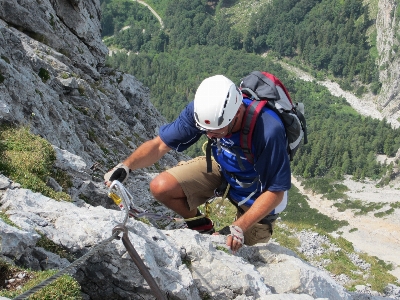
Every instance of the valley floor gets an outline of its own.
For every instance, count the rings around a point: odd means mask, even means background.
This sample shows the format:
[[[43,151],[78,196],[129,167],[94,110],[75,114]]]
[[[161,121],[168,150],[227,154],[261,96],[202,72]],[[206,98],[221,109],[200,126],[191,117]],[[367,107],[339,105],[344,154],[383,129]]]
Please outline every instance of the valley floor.
[[[346,210],[340,213],[337,208],[333,206],[334,202],[330,200],[323,199],[322,195],[316,195],[309,191],[305,191],[298,180],[292,177],[292,183],[299,189],[301,193],[307,196],[310,207],[317,209],[322,213],[334,219],[341,220],[347,220],[349,225],[340,229],[343,237],[352,242],[355,248],[372,256],[375,256],[387,262],[392,262],[396,267],[391,273],[398,278],[400,283],[400,257],[399,253],[400,245],[400,209],[395,209],[394,213],[380,218],[373,216],[377,211],[370,212],[366,215],[355,215],[353,210]],[[362,99],[358,98],[353,94],[342,90],[338,84],[329,80],[322,81],[318,81],[313,77],[300,69],[281,62],[281,66],[294,73],[301,79],[307,81],[315,81],[319,84],[328,88],[332,95],[344,97],[351,106],[362,115],[382,120],[383,118],[381,112],[376,108],[373,95],[369,94],[364,95]],[[395,183],[392,182],[390,186],[377,189],[375,181],[354,182],[348,176],[343,183],[351,190],[347,194],[349,199],[360,200],[367,203],[378,202],[383,202],[387,203],[400,202],[400,178],[397,178]],[[395,128],[400,127],[400,122],[393,116],[388,116],[387,121]],[[390,162],[388,158],[379,156],[376,158],[382,162],[386,159],[386,163]],[[389,205],[387,205],[379,211],[384,211],[390,209]],[[400,157],[400,148],[396,155],[396,159]]]
[[[333,219],[348,221],[349,225],[339,229],[338,233],[347,240],[353,243],[355,249],[376,257],[387,262],[391,262],[395,268],[390,273],[398,278],[400,283],[400,257],[399,253],[400,245],[400,209],[395,209],[394,213],[380,218],[374,216],[374,213],[386,210],[390,208],[389,203],[400,202],[400,182],[394,186],[379,188],[375,187],[375,182],[370,181],[356,182],[347,177],[343,182],[350,190],[346,193],[350,200],[360,200],[366,203],[375,202],[383,202],[388,204],[378,211],[369,212],[367,215],[354,215],[355,211],[349,209],[341,212],[333,205],[335,201],[324,199],[323,196],[304,189],[300,181],[292,176],[292,184],[298,188],[303,195],[307,196],[310,207],[314,208]]]

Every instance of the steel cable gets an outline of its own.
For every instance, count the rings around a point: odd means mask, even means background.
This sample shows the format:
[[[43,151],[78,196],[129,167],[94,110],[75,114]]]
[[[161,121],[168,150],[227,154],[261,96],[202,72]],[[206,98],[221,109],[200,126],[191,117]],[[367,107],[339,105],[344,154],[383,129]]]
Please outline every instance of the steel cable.
[[[123,230],[119,229],[117,230],[113,230],[112,236],[104,240],[94,247],[91,250],[62,270],[50,277],[40,283],[22,294],[14,298],[14,300],[18,300],[27,299],[27,298],[46,286],[52,283],[56,280],[63,275],[67,273],[72,269],[76,267],[81,264],[93,255],[97,251],[101,249],[106,245],[113,240],[117,238],[118,234]],[[129,217],[129,211],[125,209],[125,216],[123,221],[122,228],[124,228]],[[110,187],[110,190],[115,184],[121,189],[116,180]],[[129,203],[124,203],[127,208]],[[124,196],[122,199],[125,202]]]

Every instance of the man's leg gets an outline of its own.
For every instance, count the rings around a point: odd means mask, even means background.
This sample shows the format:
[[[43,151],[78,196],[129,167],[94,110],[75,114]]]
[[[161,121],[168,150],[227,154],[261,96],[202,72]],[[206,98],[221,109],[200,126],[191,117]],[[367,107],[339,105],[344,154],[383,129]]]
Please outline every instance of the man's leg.
[[[174,211],[180,215],[184,218],[191,218],[195,216],[197,211],[197,208],[190,210],[187,202],[187,198],[181,186],[178,181],[174,176],[167,172],[163,172],[153,179],[150,184],[150,190],[156,200],[163,204],[170,209]]]
[[[202,204],[208,199],[214,195],[214,191],[221,183],[221,177],[217,164],[213,161],[213,173],[206,173],[206,162],[205,157],[198,157],[194,159],[186,162],[181,162],[176,166],[162,173],[152,180],[150,184],[150,189],[154,197],[161,203],[173,210],[184,218],[192,218],[199,215],[197,207]],[[204,220],[195,220],[187,222],[188,227],[194,229],[200,227],[211,220],[204,218]]]

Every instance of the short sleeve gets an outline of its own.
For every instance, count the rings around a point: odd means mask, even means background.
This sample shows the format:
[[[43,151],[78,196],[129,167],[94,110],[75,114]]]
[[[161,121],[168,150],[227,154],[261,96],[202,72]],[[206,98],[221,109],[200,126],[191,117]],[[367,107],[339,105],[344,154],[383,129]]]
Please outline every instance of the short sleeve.
[[[169,147],[179,152],[184,151],[192,145],[197,141],[198,141],[202,134],[202,132],[196,127],[194,117],[194,102],[192,101],[185,107],[177,118],[172,122],[168,124],[161,126],[159,131],[159,135],[162,141]]]
[[[255,169],[260,177],[260,181],[262,185],[261,190],[264,191],[285,191],[290,189],[291,185],[291,179],[290,160],[287,151],[287,141],[284,126],[278,115],[268,108],[257,121],[254,134],[253,135],[253,144],[255,148]],[[264,137],[262,138],[254,138],[256,137]]]

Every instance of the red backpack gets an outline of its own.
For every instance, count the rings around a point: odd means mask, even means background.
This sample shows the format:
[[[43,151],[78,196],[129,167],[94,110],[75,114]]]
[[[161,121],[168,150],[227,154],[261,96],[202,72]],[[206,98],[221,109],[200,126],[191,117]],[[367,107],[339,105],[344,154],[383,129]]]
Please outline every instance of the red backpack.
[[[294,105],[286,88],[280,80],[275,76],[267,72],[254,71],[242,79],[240,86],[243,96],[253,100],[246,110],[241,130],[240,143],[242,149],[248,161],[254,163],[254,158],[251,152],[252,144],[252,137],[256,121],[263,107],[266,106],[276,112],[281,119],[284,125],[288,142],[287,150],[291,160],[298,149],[301,141],[304,137],[304,145],[308,142],[307,138],[306,123],[304,116],[304,106],[301,102]]]
[[[251,151],[252,147],[252,138],[255,125],[258,117],[264,106],[268,107],[277,113],[285,127],[286,135],[288,143],[287,150],[291,160],[298,149],[301,141],[304,137],[304,144],[308,144],[306,125],[306,121],[304,115],[304,107],[303,103],[297,103],[294,105],[286,88],[280,80],[275,76],[267,72],[254,71],[243,78],[239,87],[243,96],[253,100],[246,109],[240,135],[240,147],[250,163],[254,163],[254,157]],[[207,172],[211,172],[211,147],[212,141],[209,140],[206,148]]]

